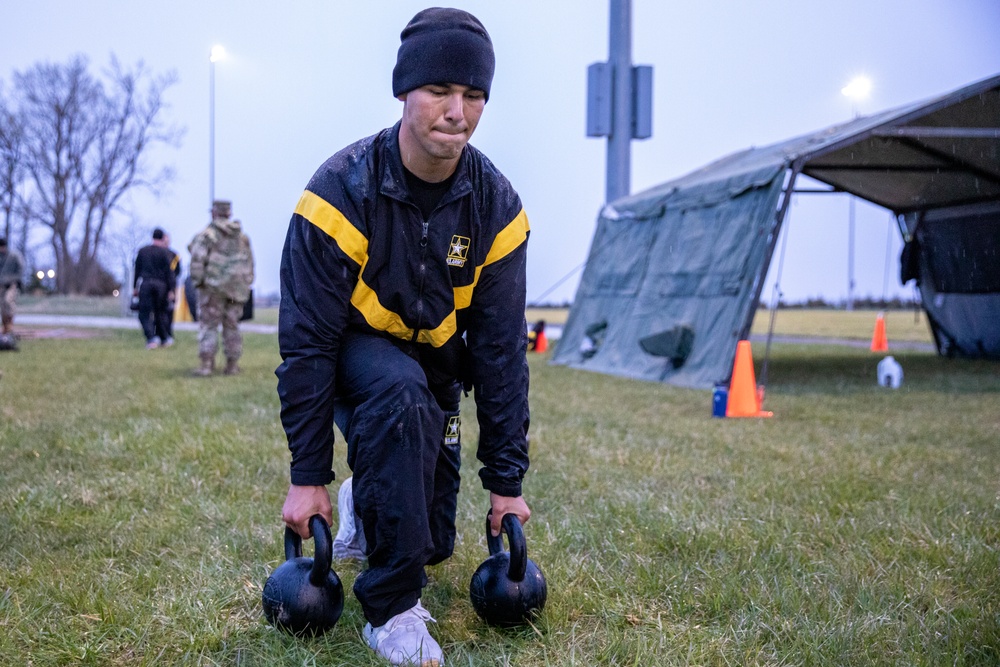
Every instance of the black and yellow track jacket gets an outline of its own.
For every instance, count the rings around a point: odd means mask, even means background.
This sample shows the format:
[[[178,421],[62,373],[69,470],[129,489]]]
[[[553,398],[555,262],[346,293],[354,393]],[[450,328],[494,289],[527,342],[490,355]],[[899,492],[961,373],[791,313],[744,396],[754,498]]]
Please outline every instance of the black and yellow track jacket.
[[[479,474],[486,489],[505,496],[521,496],[521,481],[528,468],[528,372],[526,360],[525,287],[526,245],[530,227],[519,197],[507,180],[483,154],[469,144],[462,153],[452,185],[426,223],[408,191],[399,150],[397,125],[345,148],[326,161],[310,180],[290,221],[280,267],[279,344],[283,362],[276,371],[282,418],[292,456],[291,483],[298,485],[324,485],[333,480],[333,402],[339,341],[346,328],[378,332],[420,345],[434,361],[435,371],[473,386],[480,432],[477,456],[484,465]]]

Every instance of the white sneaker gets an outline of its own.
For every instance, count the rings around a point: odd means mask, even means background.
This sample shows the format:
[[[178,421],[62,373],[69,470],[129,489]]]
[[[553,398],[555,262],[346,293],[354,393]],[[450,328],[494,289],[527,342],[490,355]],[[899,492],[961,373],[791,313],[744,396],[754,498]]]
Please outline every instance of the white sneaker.
[[[352,477],[348,477],[342,484],[338,492],[338,529],[333,544],[333,557],[337,559],[364,559],[366,555],[366,542],[360,519],[355,515],[352,488]]]
[[[379,655],[389,661],[392,665],[414,667],[444,667],[443,653],[440,646],[430,635],[426,626],[426,621],[436,622],[418,600],[414,607],[393,617],[384,625],[374,629],[369,622],[364,628],[363,635],[369,646]]]

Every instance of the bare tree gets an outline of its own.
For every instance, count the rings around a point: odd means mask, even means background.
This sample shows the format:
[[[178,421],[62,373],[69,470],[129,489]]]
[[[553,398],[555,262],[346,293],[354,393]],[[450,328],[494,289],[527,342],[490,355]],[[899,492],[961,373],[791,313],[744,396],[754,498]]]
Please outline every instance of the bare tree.
[[[27,227],[22,225],[20,243],[15,243],[14,235],[15,229],[15,215],[19,204],[18,191],[24,179],[25,173],[22,160],[23,130],[19,116],[11,109],[2,89],[0,89],[0,210],[3,216],[3,226],[0,236],[7,238],[12,247],[16,247],[23,255],[27,238]]]
[[[98,259],[101,245],[114,215],[121,212],[125,195],[140,188],[154,193],[174,175],[169,168],[153,169],[148,162],[149,149],[156,144],[179,145],[181,131],[161,121],[165,104],[162,93],[177,80],[173,73],[155,78],[140,61],[133,70],[124,70],[113,56],[107,73],[108,87],[89,73],[87,60],[79,55],[65,65],[39,64],[13,78],[19,101],[19,113],[24,130],[23,161],[31,186],[25,202],[30,220],[50,229],[51,249],[56,261],[57,290],[62,293],[84,293],[93,288],[103,270]]]

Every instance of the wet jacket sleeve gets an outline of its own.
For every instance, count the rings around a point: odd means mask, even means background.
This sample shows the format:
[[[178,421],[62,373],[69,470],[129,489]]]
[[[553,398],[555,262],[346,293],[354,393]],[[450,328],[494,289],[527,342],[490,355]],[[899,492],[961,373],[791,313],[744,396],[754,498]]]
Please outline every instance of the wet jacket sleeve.
[[[483,464],[480,475],[484,488],[500,495],[514,497],[521,495],[521,482],[529,466],[527,434],[529,424],[527,346],[525,315],[526,246],[529,229],[526,217],[522,211],[497,237],[474,293],[467,331],[470,367],[480,429],[477,457]]]
[[[356,215],[356,211],[342,211],[308,189],[303,195],[290,222],[280,264],[281,298],[279,316],[279,346],[283,361],[276,371],[281,409],[281,418],[291,454],[290,477],[294,485],[325,485],[333,480],[333,404],[337,358],[341,336],[346,326],[350,299],[360,266],[351,248],[362,236],[346,217]]]

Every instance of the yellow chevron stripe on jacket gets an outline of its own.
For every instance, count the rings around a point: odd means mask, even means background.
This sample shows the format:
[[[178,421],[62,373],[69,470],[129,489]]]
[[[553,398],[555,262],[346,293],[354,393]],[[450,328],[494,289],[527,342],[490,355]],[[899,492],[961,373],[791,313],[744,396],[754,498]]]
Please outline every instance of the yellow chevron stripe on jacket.
[[[444,345],[457,331],[456,311],[470,306],[473,292],[483,268],[506,257],[526,240],[530,227],[524,209],[496,236],[483,264],[476,267],[473,284],[454,288],[454,308],[438,326],[432,329],[423,329],[416,332],[416,341],[438,347]],[[295,212],[323,231],[333,239],[341,250],[360,265],[359,276],[363,275],[367,259],[368,240],[335,207],[312,192],[305,191],[300,199]],[[404,340],[414,340],[414,330],[406,325],[398,314],[386,308],[380,303],[377,293],[360,277],[351,298],[352,305],[359,311],[370,326]]]
[[[364,235],[334,206],[314,193],[305,190],[296,207],[295,212],[323,231],[335,241],[342,251],[361,266],[367,260],[368,242]]]

